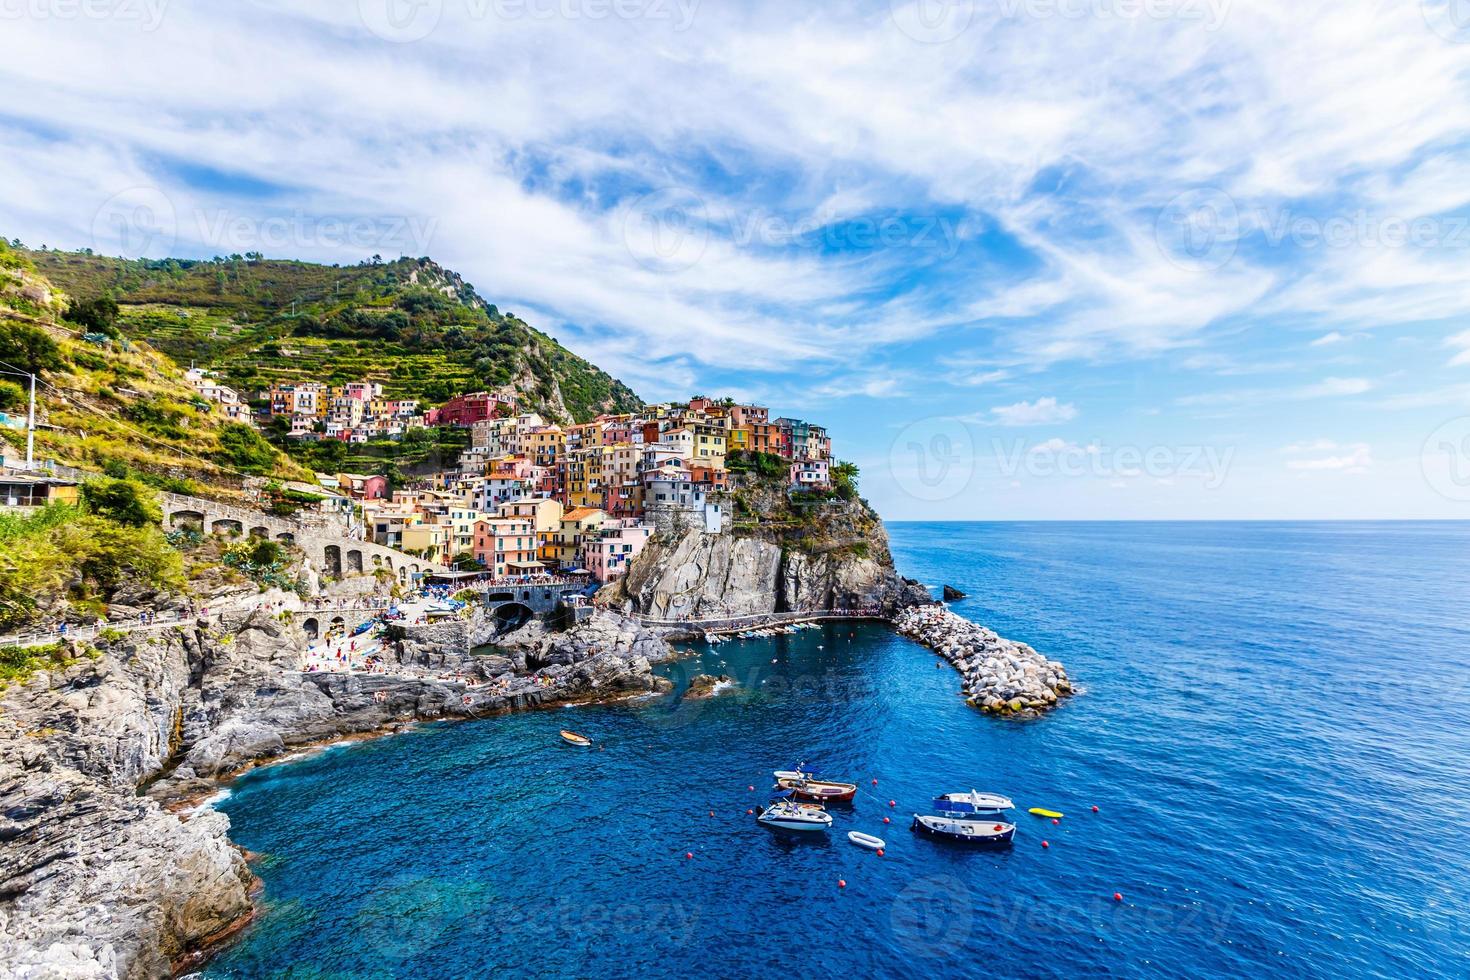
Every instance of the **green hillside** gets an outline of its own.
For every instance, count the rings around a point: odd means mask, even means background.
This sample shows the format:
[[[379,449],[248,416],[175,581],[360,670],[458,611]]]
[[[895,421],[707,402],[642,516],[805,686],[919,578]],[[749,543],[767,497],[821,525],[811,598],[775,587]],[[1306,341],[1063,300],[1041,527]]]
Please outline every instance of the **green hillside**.
[[[642,405],[631,389],[514,316],[484,302],[462,278],[425,258],[337,266],[237,256],[209,261],[119,259],[78,252],[26,251],[25,256],[58,287],[82,301],[108,295],[122,307],[119,325],[126,336],[144,340],[185,366],[192,363],[218,370],[230,385],[250,392],[278,380],[308,379],[337,383],[365,378],[382,382],[390,396],[417,398],[434,406],[459,392],[512,387],[528,406],[560,421],[583,421],[599,413],[633,410]]]

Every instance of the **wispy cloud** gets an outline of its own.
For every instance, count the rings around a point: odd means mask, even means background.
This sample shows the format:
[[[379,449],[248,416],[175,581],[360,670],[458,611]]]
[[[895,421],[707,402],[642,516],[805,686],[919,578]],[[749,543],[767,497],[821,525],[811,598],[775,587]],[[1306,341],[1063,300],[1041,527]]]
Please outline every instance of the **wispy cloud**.
[[[1021,401],[1013,404],[991,408],[988,415],[976,419],[1004,426],[1030,426],[1066,422],[1075,419],[1078,413],[1074,405],[1069,403],[1059,403],[1055,397],[1044,397],[1031,401]]]

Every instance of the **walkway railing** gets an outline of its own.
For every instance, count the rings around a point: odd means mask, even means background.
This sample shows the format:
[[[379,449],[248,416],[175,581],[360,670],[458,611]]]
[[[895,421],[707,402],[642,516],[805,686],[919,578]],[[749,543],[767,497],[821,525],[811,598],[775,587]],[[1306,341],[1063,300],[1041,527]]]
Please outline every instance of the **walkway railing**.
[[[885,619],[881,610],[875,607],[850,610],[842,609],[795,612],[750,614],[745,616],[702,620],[684,619],[670,620],[639,616],[632,617],[642,625],[654,628],[684,629],[709,632],[720,632],[806,622],[852,619]]]

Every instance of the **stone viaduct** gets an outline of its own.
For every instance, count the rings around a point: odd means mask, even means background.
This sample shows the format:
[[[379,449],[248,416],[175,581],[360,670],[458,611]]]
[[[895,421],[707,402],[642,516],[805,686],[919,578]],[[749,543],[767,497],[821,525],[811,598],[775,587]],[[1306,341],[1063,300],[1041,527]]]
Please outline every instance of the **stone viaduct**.
[[[384,546],[343,536],[340,528],[318,515],[310,515],[305,519],[285,518],[200,498],[164,492],[161,496],[165,528],[197,527],[206,532],[257,536],[293,544],[304,552],[312,563],[337,579],[357,574],[373,573],[381,569],[395,575],[402,584],[410,584],[416,575],[449,571],[446,566]]]

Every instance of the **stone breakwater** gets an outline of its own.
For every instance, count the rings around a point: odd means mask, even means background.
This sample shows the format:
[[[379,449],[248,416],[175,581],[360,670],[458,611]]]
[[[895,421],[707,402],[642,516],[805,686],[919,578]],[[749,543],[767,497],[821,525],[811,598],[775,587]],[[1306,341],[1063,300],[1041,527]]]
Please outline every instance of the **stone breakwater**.
[[[1009,640],[938,605],[905,608],[894,620],[894,627],[899,633],[933,649],[960,672],[968,701],[986,711],[1006,716],[1033,717],[1057,705],[1060,699],[1074,693],[1063,664],[1047,658],[1027,645]]]

